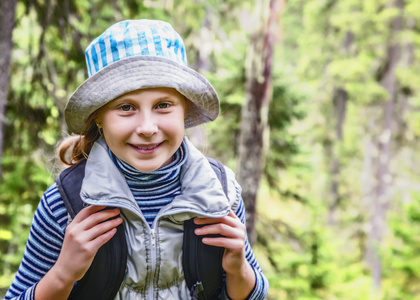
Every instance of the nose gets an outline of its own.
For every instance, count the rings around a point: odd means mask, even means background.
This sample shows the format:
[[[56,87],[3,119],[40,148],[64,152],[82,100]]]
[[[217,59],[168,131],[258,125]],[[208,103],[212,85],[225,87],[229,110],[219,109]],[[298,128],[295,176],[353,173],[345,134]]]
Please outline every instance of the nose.
[[[158,128],[156,120],[153,116],[152,114],[143,114],[143,115],[139,121],[138,119],[138,125],[136,128],[136,132],[138,135],[142,135],[148,137],[150,137],[154,135],[158,130]]]

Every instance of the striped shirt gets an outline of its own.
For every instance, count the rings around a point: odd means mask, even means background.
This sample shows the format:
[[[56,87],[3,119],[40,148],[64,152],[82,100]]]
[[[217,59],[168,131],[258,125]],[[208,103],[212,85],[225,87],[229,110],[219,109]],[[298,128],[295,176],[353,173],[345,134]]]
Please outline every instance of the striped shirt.
[[[129,187],[146,220],[151,227],[154,220],[158,213],[163,207],[172,202],[175,197],[181,193],[181,186],[179,176],[180,168],[184,163],[186,159],[187,149],[183,142],[181,146],[175,154],[171,163],[155,171],[146,173],[139,171],[116,156],[109,150],[110,156],[114,163],[124,176]]]
[[[12,284],[6,294],[5,300],[15,299],[34,299],[34,293],[36,285],[54,264],[58,257],[63,243],[65,230],[68,222],[68,215],[60,194],[54,182],[43,195],[34,216],[23,258],[20,266]],[[113,160],[126,178],[128,184],[148,223],[151,225],[160,208],[170,203],[180,189],[179,170],[184,161],[187,154],[184,148],[177,152],[172,163],[160,170],[166,169],[168,171],[153,177],[145,187],[147,194],[133,179],[138,175],[144,177],[145,173],[135,175],[131,174],[132,168],[118,160]],[[256,275],[256,283],[249,299],[264,299],[268,291],[268,282],[263,275],[248,241],[246,239],[246,258],[253,268]],[[235,213],[244,224],[245,222],[245,212],[242,197],[240,203]],[[164,201],[156,197],[157,189],[160,193],[159,182],[169,191],[164,194]],[[144,195],[151,196],[147,200]]]

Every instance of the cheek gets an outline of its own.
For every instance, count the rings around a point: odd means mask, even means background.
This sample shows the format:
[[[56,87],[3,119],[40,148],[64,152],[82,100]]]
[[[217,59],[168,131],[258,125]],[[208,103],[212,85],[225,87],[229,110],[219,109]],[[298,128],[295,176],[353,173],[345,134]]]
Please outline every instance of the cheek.
[[[103,127],[102,127],[104,137],[108,145],[116,144],[119,143],[125,139],[130,135],[133,130],[132,126],[130,126],[130,122],[122,121],[121,119],[115,118],[104,118],[103,121]]]
[[[179,147],[182,141],[185,134],[185,131],[183,119],[181,120],[183,121],[172,122],[167,120],[164,125],[160,126],[165,135],[170,138],[172,146]]]
[[[178,131],[183,131],[179,133],[183,133],[185,127],[184,114],[181,112],[174,116],[168,117],[162,116],[159,121],[160,126],[163,130],[163,127],[166,131],[170,131],[174,133]]]
[[[174,137],[183,136],[185,128],[184,127],[184,123],[182,122],[170,122],[166,121],[160,128],[167,134],[172,136]]]
[[[102,123],[104,130],[108,130],[110,132],[126,131],[132,128],[134,123],[132,119],[128,118],[123,118],[113,114],[108,114],[102,118]]]

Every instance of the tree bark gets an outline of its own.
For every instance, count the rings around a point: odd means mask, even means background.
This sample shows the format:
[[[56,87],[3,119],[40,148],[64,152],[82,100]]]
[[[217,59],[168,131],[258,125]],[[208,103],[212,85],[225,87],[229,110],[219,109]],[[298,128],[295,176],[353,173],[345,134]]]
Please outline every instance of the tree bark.
[[[198,38],[200,42],[200,47],[197,47],[196,51],[196,55],[195,68],[200,73],[210,71],[210,59],[211,39],[209,42],[209,32],[211,32],[211,13],[212,15],[211,9],[207,3],[205,9],[205,15],[202,21],[202,24],[200,29]]]
[[[404,3],[403,0],[396,0],[393,5],[400,10],[400,14],[393,20],[389,44],[387,54],[387,61],[386,66],[380,78],[380,83],[387,92],[389,99],[383,104],[383,125],[376,143],[377,153],[374,157],[373,162],[375,169],[375,186],[373,187],[369,213],[370,213],[369,219],[370,229],[367,236],[367,242],[365,256],[366,261],[372,272],[373,286],[373,291],[379,291],[381,287],[382,271],[382,264],[380,256],[380,248],[386,227],[386,215],[389,208],[389,204],[391,193],[392,174],[390,170],[391,150],[393,138],[394,110],[395,103],[398,99],[397,90],[396,68],[400,59],[401,45],[395,43],[395,37],[402,28],[402,16]]]
[[[256,235],[255,228],[256,212],[257,194],[261,176],[264,150],[263,136],[267,126],[269,105],[272,94],[271,78],[275,38],[279,30],[279,20],[280,12],[284,4],[284,0],[263,0],[257,1],[256,8],[258,19],[255,32],[251,34],[247,56],[246,81],[246,90],[245,103],[242,111],[242,115],[239,142],[238,179],[243,188],[242,194],[247,212],[247,227],[248,237],[251,244],[255,241]]]
[[[345,119],[347,103],[348,95],[344,89],[340,88],[334,92],[333,100],[335,117],[336,122],[335,126],[336,126],[335,140],[332,145],[331,180],[331,193],[332,203],[329,209],[328,223],[331,225],[336,225],[336,213],[337,209],[341,202],[342,198],[339,191],[340,167],[340,162],[338,150],[339,145],[343,138],[342,133]]]
[[[3,155],[4,143],[4,127],[6,119],[5,112],[6,114],[6,107],[9,84],[9,71],[10,59],[12,48],[12,35],[15,19],[15,13],[17,0],[1,0],[0,3],[0,70],[0,178],[2,178],[2,167],[1,160]]]
[[[332,143],[330,152],[331,156],[331,163],[330,167],[331,177],[331,181],[330,192],[332,200],[329,209],[328,222],[331,226],[336,224],[336,212],[342,199],[339,189],[340,175],[341,164],[340,163],[339,146],[343,139],[343,129],[346,115],[348,95],[347,91],[342,86],[335,89],[333,96],[333,109],[334,114],[333,118],[335,121],[335,139]],[[350,46],[353,44],[354,36],[351,31],[347,31],[345,36],[343,51],[345,56],[350,56]]]

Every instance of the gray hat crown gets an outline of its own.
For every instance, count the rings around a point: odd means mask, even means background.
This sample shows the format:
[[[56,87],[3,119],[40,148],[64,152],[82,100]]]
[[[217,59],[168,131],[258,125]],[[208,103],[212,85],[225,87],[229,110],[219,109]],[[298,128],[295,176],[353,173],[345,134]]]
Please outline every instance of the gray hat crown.
[[[194,70],[188,67],[184,44],[180,36],[171,25],[165,22],[156,20],[127,20],[112,25],[99,36],[87,47],[85,54],[89,77],[71,96],[65,108],[65,118],[70,131],[80,134],[85,126],[86,121],[92,113],[114,99],[126,93],[140,89],[163,87],[173,88],[183,95],[192,103],[186,117],[185,127],[188,128],[214,120],[219,112],[219,101],[216,91],[206,78]]]

